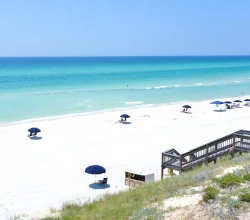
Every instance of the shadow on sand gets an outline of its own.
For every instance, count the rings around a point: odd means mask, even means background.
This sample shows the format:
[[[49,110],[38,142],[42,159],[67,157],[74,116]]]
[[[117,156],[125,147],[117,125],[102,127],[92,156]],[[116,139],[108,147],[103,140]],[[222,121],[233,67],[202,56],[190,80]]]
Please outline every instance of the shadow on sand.
[[[186,111],[180,111],[180,113],[191,114],[192,114],[192,112]]]
[[[125,121],[123,122],[121,123],[123,124],[133,124],[130,122]]]
[[[42,138],[43,137],[33,136],[29,138],[31,139],[29,140],[41,140]]]
[[[102,185],[98,183],[93,183],[89,185],[90,188],[95,189],[103,189],[110,188],[110,186],[111,185],[107,184]]]

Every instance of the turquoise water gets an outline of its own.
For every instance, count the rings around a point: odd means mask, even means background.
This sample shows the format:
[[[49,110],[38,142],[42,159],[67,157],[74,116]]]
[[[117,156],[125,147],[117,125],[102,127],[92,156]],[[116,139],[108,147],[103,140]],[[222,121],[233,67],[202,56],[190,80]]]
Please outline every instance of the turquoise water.
[[[153,104],[160,104],[184,101],[196,101],[208,99],[215,99],[221,97],[232,97],[250,94],[250,56],[234,56],[229,57],[75,57],[19,58],[0,58],[0,122],[10,122],[43,117],[107,110]]]

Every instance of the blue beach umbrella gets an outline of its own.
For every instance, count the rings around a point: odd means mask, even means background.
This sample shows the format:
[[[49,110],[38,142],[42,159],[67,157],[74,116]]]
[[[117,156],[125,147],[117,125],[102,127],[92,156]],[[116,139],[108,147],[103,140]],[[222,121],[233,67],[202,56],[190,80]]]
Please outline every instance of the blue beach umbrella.
[[[127,119],[125,118],[130,118],[130,116],[126,114],[123,114],[119,117],[123,118]]]
[[[31,127],[33,128],[28,129],[28,132],[33,133],[37,133],[41,132],[41,130],[35,127]]]
[[[86,173],[90,174],[94,174],[95,176],[95,183],[96,181],[96,175],[103,174],[101,173],[106,173],[106,169],[103,167],[99,165],[90,165],[92,166],[88,166],[85,170]]]
[[[188,105],[184,105],[183,108],[190,108],[192,107]]]
[[[126,114],[122,114],[120,117],[125,119],[125,122],[127,118],[130,118],[130,116]]]
[[[248,101],[246,102],[250,101],[250,99],[246,99],[243,101]]]
[[[216,104],[217,105],[224,104],[224,102],[219,101],[215,101],[210,103],[211,104]]]
[[[220,101],[216,100],[218,101],[211,102],[210,104],[215,104],[217,108],[218,107],[220,107],[218,106],[225,103]]]
[[[232,102],[230,101],[225,101],[224,104],[232,104]]]
[[[242,101],[240,100],[235,100],[234,102],[242,103]]]

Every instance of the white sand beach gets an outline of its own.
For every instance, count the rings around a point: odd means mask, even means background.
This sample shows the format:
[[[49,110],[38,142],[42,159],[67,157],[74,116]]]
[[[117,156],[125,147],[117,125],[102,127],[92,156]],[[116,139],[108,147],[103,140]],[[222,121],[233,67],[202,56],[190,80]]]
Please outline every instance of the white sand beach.
[[[241,129],[250,130],[250,107],[243,106],[242,108],[229,109],[225,112],[214,112],[215,106],[209,104],[210,100],[209,101],[182,103],[153,107],[148,107],[119,111],[108,112],[95,114],[61,118],[52,120],[37,120],[0,127],[0,148],[1,152],[0,167],[1,180],[0,185],[0,219],[5,219],[11,216],[23,213],[30,215],[42,213],[51,207],[58,208],[66,201],[85,201],[96,198],[106,193],[114,193],[128,188],[124,185],[125,170],[134,169],[151,171],[155,174],[156,180],[160,179],[161,152],[174,147],[178,152],[183,153],[215,139]],[[104,166],[108,172],[97,176],[97,180],[107,176],[109,187],[102,189],[94,189],[90,187],[95,181],[95,176],[85,173],[85,167],[96,164]],[[43,131],[37,135],[42,138],[34,141],[27,137],[29,127],[38,127]],[[131,124],[125,124],[115,123],[123,113],[129,114],[131,118]],[[192,105],[191,114],[181,113],[183,103]],[[240,97],[241,100],[249,97]]]

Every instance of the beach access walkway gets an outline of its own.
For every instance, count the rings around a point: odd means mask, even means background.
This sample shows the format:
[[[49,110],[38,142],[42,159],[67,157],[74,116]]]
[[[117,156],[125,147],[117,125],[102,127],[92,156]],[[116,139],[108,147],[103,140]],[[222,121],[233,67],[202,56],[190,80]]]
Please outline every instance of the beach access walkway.
[[[183,154],[178,153],[174,148],[170,149],[162,153],[161,173],[161,177],[163,180],[164,170],[166,168],[170,169],[170,171],[175,170],[181,172],[194,167],[203,163],[207,164],[213,160],[215,164],[217,159],[218,158],[228,153],[230,153],[234,158],[234,154],[238,152],[241,154],[243,152],[250,152],[250,131],[244,130],[240,130],[233,133],[203,145],[199,147],[189,151]]]

